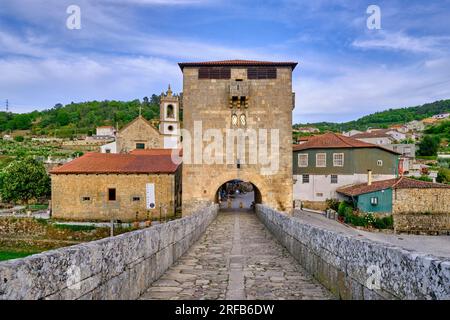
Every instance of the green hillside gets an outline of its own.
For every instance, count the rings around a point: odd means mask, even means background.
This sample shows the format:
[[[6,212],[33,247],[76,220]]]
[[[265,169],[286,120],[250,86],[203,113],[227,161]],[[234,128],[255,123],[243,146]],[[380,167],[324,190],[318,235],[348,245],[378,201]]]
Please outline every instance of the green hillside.
[[[365,116],[357,120],[341,123],[324,122],[301,124],[295,124],[293,128],[297,128],[301,126],[313,126],[318,128],[322,131],[333,131],[337,132],[342,131],[347,131],[352,129],[365,130],[369,127],[386,128],[391,125],[405,123],[414,120],[421,120],[436,114],[447,112],[450,112],[450,99],[447,99],[425,104],[420,106],[410,107],[395,109],[390,109]]]
[[[30,113],[19,114],[0,112],[0,132],[4,132],[18,130],[31,130],[31,133],[37,135],[50,135],[58,137],[73,137],[80,134],[92,134],[97,126],[104,125],[122,126],[138,116],[140,107],[142,107],[142,115],[147,119],[159,119],[159,96],[153,94],[150,99],[146,97],[141,101],[137,99],[130,101],[94,101],[68,104],[64,106],[59,103],[49,110],[39,111],[34,111]]]

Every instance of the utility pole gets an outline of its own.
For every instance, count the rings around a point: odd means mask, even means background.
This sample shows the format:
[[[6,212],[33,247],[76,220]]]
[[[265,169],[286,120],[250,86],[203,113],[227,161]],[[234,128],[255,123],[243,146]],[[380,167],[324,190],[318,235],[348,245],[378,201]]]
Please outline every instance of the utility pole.
[[[9,101],[10,100],[6,99],[6,112],[8,112],[9,108]]]

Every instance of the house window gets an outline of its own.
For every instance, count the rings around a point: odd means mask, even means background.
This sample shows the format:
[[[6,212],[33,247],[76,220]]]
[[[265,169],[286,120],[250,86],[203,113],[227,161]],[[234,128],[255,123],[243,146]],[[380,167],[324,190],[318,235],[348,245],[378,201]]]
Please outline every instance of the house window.
[[[131,199],[134,201],[140,201],[140,197],[136,196],[135,196]]]
[[[378,205],[378,197],[371,197],[370,201],[371,205],[375,206]]]
[[[331,175],[331,184],[337,184],[338,182],[338,175]]]
[[[105,152],[106,153],[111,153],[111,150],[110,149],[106,149]]]
[[[316,167],[326,167],[326,153],[317,153],[316,156]]]
[[[309,174],[303,174],[302,177],[302,183],[306,184],[309,183]]]
[[[136,149],[145,149],[145,143],[136,143]]]
[[[115,201],[116,199],[116,189],[114,188],[109,188],[108,191],[108,200],[111,201]]]
[[[90,201],[90,197],[86,196],[84,197],[82,197],[82,201]]]
[[[308,165],[308,154],[298,154],[298,166],[301,167],[307,167]]]
[[[333,166],[338,167],[343,167],[344,165],[344,153],[334,153],[333,156]]]
[[[323,197],[323,193],[316,193],[316,196],[319,197]]]
[[[277,77],[277,71],[276,67],[251,67],[247,69],[247,78],[250,79],[276,79]]]
[[[379,167],[383,166],[383,161],[381,160],[377,160],[377,166],[381,166]]]

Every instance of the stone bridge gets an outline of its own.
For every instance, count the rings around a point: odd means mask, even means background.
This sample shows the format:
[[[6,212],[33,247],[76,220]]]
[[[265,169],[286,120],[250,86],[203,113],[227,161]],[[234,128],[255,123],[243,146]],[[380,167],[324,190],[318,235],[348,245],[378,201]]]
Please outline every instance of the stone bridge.
[[[25,258],[0,263],[0,299],[336,299],[450,299],[450,261],[444,261],[434,257],[318,228],[282,214],[264,205],[257,205],[257,213],[236,209],[218,212],[217,204],[211,204],[188,217],[110,238],[46,252]]]

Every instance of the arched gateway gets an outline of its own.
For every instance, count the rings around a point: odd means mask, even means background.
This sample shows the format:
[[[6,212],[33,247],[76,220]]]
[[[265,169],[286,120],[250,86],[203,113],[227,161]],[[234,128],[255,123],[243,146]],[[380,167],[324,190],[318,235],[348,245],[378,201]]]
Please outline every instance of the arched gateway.
[[[219,209],[252,209],[253,205],[258,203],[262,203],[262,196],[261,192],[257,186],[251,182],[247,181],[243,181],[238,179],[234,179],[226,182],[219,187],[216,192],[215,197],[215,202],[219,204]]]
[[[183,216],[193,213],[199,203],[216,201],[217,191],[226,181],[235,180],[248,181],[258,188],[260,202],[268,205],[278,210],[290,213],[292,209],[292,113],[294,105],[294,95],[292,91],[292,71],[298,63],[290,62],[269,62],[238,60],[185,63],[179,64],[183,74],[183,93],[182,97],[183,119]]]

